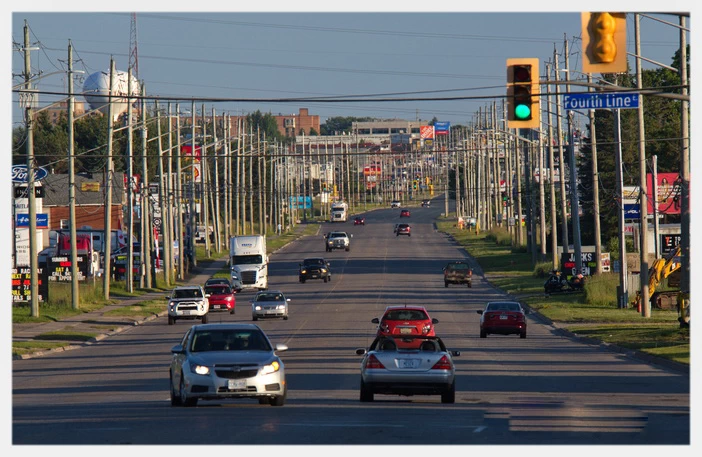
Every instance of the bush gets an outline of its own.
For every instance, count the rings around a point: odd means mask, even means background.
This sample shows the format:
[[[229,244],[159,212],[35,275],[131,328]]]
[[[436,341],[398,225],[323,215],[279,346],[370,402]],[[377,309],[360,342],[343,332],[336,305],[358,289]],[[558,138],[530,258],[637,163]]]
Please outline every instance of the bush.
[[[506,229],[499,227],[495,227],[488,231],[486,235],[485,234],[485,239],[489,241],[493,241],[499,246],[510,246],[512,243],[512,238],[510,233]]]
[[[588,277],[585,282],[585,299],[588,304],[599,306],[617,306],[617,287],[619,284],[619,275],[615,273],[604,273],[597,275]]]
[[[547,278],[553,270],[553,266],[552,262],[543,262],[541,263],[537,263],[534,268],[532,275],[537,278]]]

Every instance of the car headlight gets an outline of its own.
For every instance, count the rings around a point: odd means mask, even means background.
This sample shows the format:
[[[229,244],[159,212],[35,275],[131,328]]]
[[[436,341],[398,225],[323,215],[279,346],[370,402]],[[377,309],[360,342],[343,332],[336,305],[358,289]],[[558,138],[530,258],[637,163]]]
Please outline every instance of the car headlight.
[[[277,305],[277,309],[281,310],[285,309],[285,305],[283,304],[279,304],[281,305]]]
[[[255,305],[254,309],[257,311],[259,311],[263,308],[259,305]]]
[[[202,365],[192,365],[190,370],[194,373],[201,375],[207,375],[210,373],[210,369],[208,366]]]
[[[273,361],[270,365],[265,365],[262,369],[261,374],[264,375],[270,374],[276,372],[280,369],[280,365],[278,361]]]
[[[306,269],[305,269],[301,270],[301,272],[302,274],[306,274],[307,273]]]
[[[239,279],[237,275],[231,275],[232,280],[237,280]]]
[[[322,268],[321,271],[322,273],[326,273],[328,271],[324,268]]]

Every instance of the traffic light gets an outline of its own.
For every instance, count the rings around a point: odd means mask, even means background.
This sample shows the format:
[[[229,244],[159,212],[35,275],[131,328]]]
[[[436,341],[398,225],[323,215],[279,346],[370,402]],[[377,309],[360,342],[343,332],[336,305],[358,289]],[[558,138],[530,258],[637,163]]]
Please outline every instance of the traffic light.
[[[618,73],[627,71],[626,34],[626,13],[595,12],[582,12],[581,16],[583,49],[583,73]]]
[[[508,116],[508,128],[538,128],[540,124],[539,68],[539,58],[516,58],[507,60],[507,94]]]

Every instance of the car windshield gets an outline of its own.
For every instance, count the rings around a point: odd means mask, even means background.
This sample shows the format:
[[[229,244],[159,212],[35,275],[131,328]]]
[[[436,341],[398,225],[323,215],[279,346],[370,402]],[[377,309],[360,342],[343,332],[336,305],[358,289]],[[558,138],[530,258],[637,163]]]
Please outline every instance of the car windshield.
[[[398,227],[401,229],[409,228],[409,225],[407,224],[400,224]]]
[[[344,233],[332,233],[328,236],[331,238],[345,237],[347,235]]]
[[[272,349],[270,345],[261,331],[254,330],[215,329],[217,330],[203,330],[195,332],[192,337],[190,345],[190,352],[230,351],[271,351]]]
[[[302,262],[304,266],[312,266],[325,265],[325,261],[322,259],[306,259]]]
[[[220,285],[216,286],[209,286],[205,288],[205,293],[207,294],[214,295],[231,294],[231,289],[229,286],[223,285]]]
[[[450,264],[448,267],[448,269],[455,270],[468,270],[469,268],[470,267],[466,264]]]
[[[487,309],[489,311],[520,311],[520,305],[516,303],[489,303]]]
[[[402,310],[392,310],[387,312],[384,317],[384,320],[400,320],[404,321],[411,320],[425,320],[429,319],[425,312],[418,310],[408,310],[404,309]]]
[[[202,298],[202,294],[200,289],[175,289],[172,295],[173,298]]]
[[[283,301],[283,297],[282,294],[278,293],[261,293],[256,296],[255,300],[259,302],[260,302]]]
[[[232,265],[240,265],[259,264],[263,263],[262,255],[242,255],[238,256],[232,256]]]

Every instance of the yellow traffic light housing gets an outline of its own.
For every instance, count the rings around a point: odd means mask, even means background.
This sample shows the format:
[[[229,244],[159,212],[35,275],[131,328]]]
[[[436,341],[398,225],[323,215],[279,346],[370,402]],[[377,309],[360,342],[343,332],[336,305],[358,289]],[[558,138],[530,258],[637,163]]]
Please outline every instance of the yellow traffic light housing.
[[[583,50],[583,73],[618,73],[627,71],[626,34],[626,13],[595,12],[585,12],[581,14]]]
[[[540,124],[539,67],[539,58],[515,58],[507,60],[507,118],[508,128],[539,128]]]

